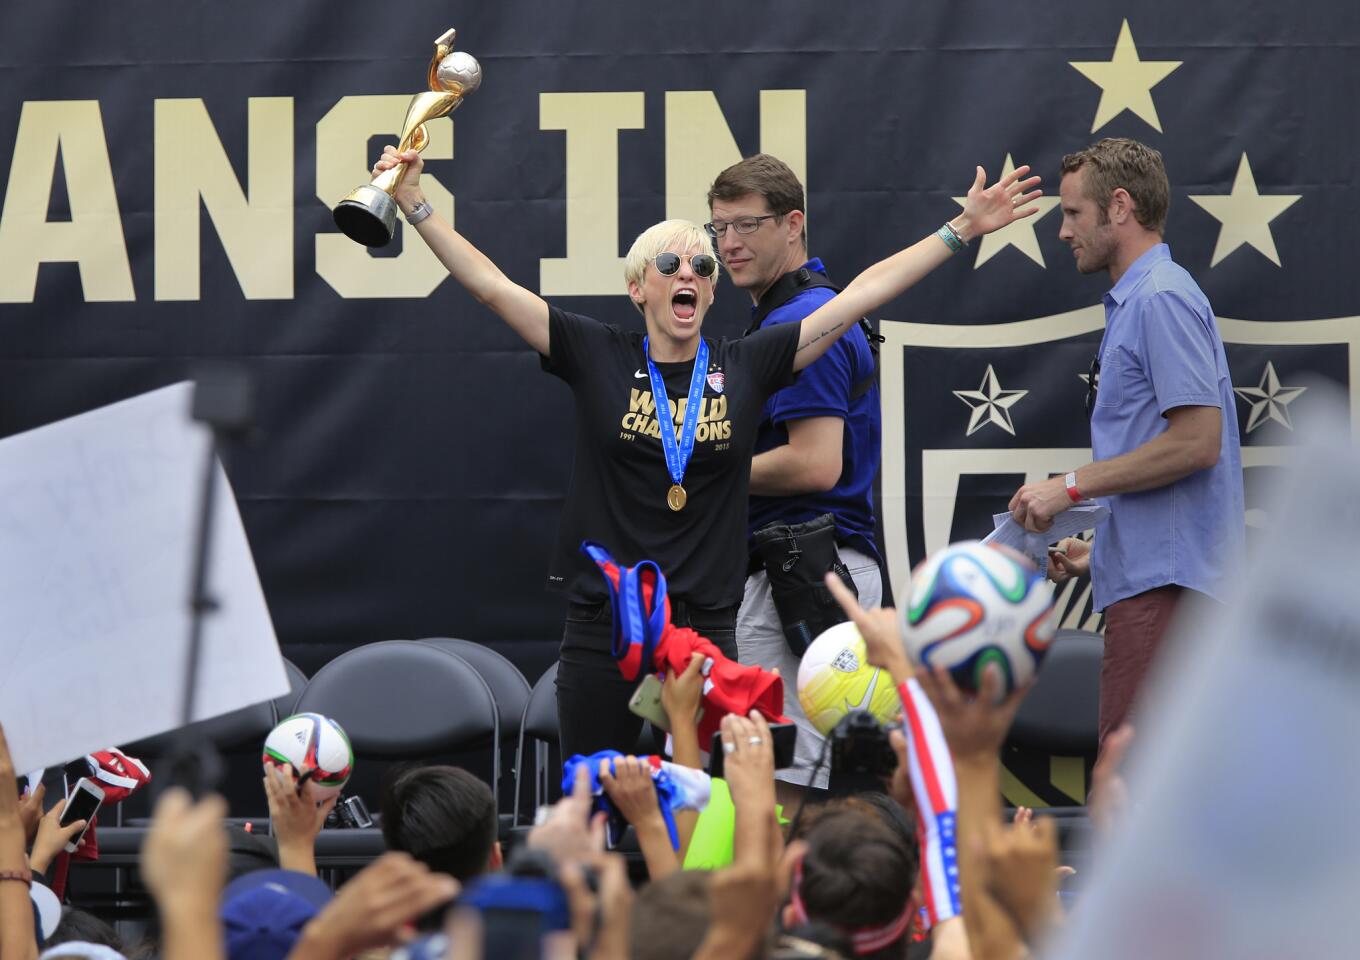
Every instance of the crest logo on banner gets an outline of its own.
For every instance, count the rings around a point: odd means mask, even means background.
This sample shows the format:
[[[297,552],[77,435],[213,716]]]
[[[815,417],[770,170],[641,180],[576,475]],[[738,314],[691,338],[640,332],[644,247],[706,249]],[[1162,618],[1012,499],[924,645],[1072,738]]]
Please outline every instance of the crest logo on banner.
[[[1103,306],[1017,323],[965,327],[885,321],[880,324],[883,421],[883,518],[890,575],[897,588],[908,582],[912,565],[954,540],[984,537],[1019,485],[1066,472],[1091,460],[1085,402],[1087,371],[1104,329]],[[1304,374],[1324,376],[1346,388],[1353,425],[1360,422],[1360,392],[1355,391],[1350,372],[1360,368],[1360,316],[1310,321],[1263,322],[1218,318],[1238,407],[1249,538],[1268,521],[1258,491],[1267,472],[1288,462],[1299,418],[1307,416],[1308,387],[1296,381]],[[1061,628],[1100,629],[1102,619],[1092,610],[1089,580],[1068,582],[1058,593]]]

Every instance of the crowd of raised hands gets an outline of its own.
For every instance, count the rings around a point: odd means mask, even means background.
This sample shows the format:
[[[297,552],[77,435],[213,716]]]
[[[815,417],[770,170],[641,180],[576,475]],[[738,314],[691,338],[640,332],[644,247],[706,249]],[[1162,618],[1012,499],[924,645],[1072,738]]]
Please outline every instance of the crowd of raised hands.
[[[922,818],[907,770],[911,731],[892,730],[889,739],[899,762],[875,804],[842,799],[798,811],[798,835],[787,837],[776,803],[771,730],[759,714],[723,718],[724,777],[733,809],[730,861],[701,875],[683,869],[698,813],[677,811],[675,845],[660,809],[650,764],[627,757],[600,771],[599,782],[614,808],[633,827],[648,879],[636,890],[623,855],[606,849],[604,813],[597,812],[588,770],[580,768],[572,791],[542,812],[522,845],[540,857],[566,900],[567,929],[543,931],[540,955],[551,957],[634,958],[853,957],[1013,958],[1032,953],[1063,922],[1057,892],[1063,873],[1055,824],[1022,808],[1007,822],[1001,804],[999,752],[1025,689],[1000,697],[1000,677],[989,675],[976,698],[961,693],[945,671],[915,671],[904,655],[894,611],[861,611],[837,580],[830,586],[853,616],[865,640],[869,659],[903,685],[913,678],[930,699],[949,747],[958,790],[957,865],[962,911],[926,930],[913,913],[921,885],[901,870],[915,870],[919,850],[897,865],[865,864],[848,853],[842,865],[825,850],[833,821],[860,816],[863,837],[884,829],[883,802],[900,808],[887,822],[907,825],[888,848],[908,850]],[[302,927],[288,956],[301,960],[380,957],[417,936],[417,921],[446,906],[443,941],[429,941],[411,956],[468,959],[494,956],[482,913],[460,904],[460,883],[403,853],[392,851],[357,873]],[[159,798],[141,856],[141,872],[160,918],[157,955],[170,960],[207,960],[229,956],[220,915],[229,862],[224,800],[167,788]],[[83,823],[60,826],[61,802],[46,810],[41,786],[20,797],[9,751],[0,730],[0,960],[31,960],[40,956],[29,890]],[[276,767],[263,777],[281,869],[316,876],[315,841],[335,800],[318,806],[300,793],[290,771]],[[698,769],[703,758],[696,731],[703,681],[698,656],[685,672],[666,676],[662,701],[671,722],[672,762]],[[1115,766],[1132,732],[1122,731],[1096,777],[1092,816],[1103,827],[1116,813],[1123,792]],[[886,897],[883,916],[913,916],[907,928],[864,927],[865,911]],[[798,890],[814,876],[820,890]],[[826,889],[841,891],[825,904]]]

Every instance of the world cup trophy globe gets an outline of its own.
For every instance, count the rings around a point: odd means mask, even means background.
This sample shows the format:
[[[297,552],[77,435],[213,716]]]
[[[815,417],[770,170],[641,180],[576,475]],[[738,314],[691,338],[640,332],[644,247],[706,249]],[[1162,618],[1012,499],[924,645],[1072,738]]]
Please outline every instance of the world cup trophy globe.
[[[428,91],[414,95],[407,110],[398,147],[399,152],[410,150],[423,151],[430,140],[425,125],[428,121],[446,116],[459,106],[467,95],[479,88],[482,78],[482,69],[476,58],[465,52],[452,50],[456,34],[453,28],[435,40],[435,51],[428,69]],[[406,164],[399,164],[352,191],[333,210],[334,222],[344,234],[355,241],[371,248],[385,247],[393,239],[399,210],[392,194],[405,172]]]

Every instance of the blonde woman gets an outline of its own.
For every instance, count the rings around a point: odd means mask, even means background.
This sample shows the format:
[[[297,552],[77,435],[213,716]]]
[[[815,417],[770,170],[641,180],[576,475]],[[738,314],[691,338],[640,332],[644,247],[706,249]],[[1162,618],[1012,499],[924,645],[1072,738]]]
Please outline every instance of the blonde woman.
[[[634,242],[625,260],[625,291],[644,318],[645,335],[567,312],[507,278],[489,259],[432,211],[419,186],[423,160],[414,150],[400,154],[390,145],[374,169],[375,174],[404,162],[407,166],[394,195],[408,221],[459,283],[509,325],[541,356],[542,368],[566,381],[575,396],[575,458],[548,583],[569,595],[557,683],[563,757],[611,748],[629,752],[636,743],[642,721],[626,709],[633,684],[623,680],[611,653],[612,613],[602,577],[578,548],[585,538],[603,543],[622,565],[653,559],[667,575],[674,624],[693,627],[735,660],[735,619],[746,574],[746,517],[753,442],[765,399],[818,357],[860,317],[901,294],[972,239],[1035,212],[1028,204],[1041,194],[1027,166],[984,190],[985,174],[980,167],[963,212],[939,231],[867,269],[826,305],[797,324],[782,324],[736,340],[705,338],[700,332],[715,291],[719,267],[711,240],[702,228],[686,221],[668,220],[646,229]]]

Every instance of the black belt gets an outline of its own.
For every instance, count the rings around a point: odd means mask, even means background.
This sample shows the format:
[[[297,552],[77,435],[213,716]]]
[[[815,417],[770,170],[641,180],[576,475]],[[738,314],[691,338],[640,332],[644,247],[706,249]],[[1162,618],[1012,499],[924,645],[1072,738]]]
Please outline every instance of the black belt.
[[[670,597],[671,615],[672,622],[689,622],[696,613],[707,618],[729,618],[735,620],[740,604],[729,605],[721,607],[710,607],[700,606],[684,600]],[[598,607],[602,607],[600,622],[612,622],[612,605],[608,599],[596,601],[573,599],[571,603],[587,607],[593,610]]]

